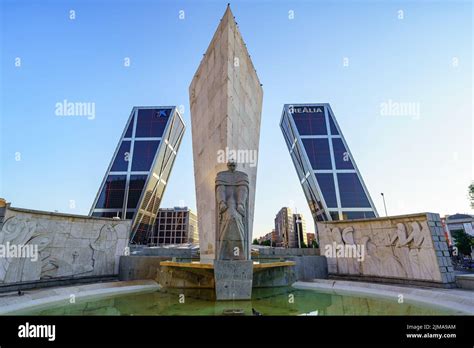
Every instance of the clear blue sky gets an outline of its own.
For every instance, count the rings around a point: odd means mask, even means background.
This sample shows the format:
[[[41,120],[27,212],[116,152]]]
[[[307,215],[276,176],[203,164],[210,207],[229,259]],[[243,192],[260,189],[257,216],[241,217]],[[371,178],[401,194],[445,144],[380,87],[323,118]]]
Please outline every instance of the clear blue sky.
[[[472,64],[472,3],[468,1],[386,1],[232,1],[231,6],[264,88],[254,233],[256,237],[271,230],[275,215],[281,207],[291,205],[305,215],[309,231],[314,231],[308,208],[279,127],[283,103],[327,102],[331,105],[379,212],[384,215],[380,192],[385,193],[389,215],[427,211],[443,214],[470,212],[466,189],[473,177]],[[0,195],[18,207],[83,214],[88,213],[132,107],[136,105],[184,105],[184,118],[188,128],[167,188],[162,207],[177,206],[181,200],[195,210],[188,87],[226,7],[227,1],[44,1],[1,0],[1,166]],[[55,116],[55,104],[65,99],[74,102],[93,102],[96,106],[96,118]],[[418,116],[381,114],[381,103],[388,101],[417,104],[420,111]],[[75,10],[76,20],[69,20],[69,10]],[[123,67],[126,56],[130,58],[131,67]],[[14,66],[16,57],[21,58],[21,67]],[[75,200],[76,208],[69,208],[69,200]],[[294,19],[289,19],[289,11],[294,11]],[[178,18],[183,9],[185,20]],[[342,65],[346,56],[350,65]]]

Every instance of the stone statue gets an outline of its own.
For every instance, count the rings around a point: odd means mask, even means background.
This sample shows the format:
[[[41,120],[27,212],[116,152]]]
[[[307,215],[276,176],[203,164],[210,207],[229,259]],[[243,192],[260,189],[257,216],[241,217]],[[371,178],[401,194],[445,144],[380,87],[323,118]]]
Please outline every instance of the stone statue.
[[[233,162],[227,162],[228,170],[217,173],[215,184],[216,192],[216,209],[217,213],[216,234],[216,260],[250,260],[249,241],[249,216],[248,212],[249,194],[249,179],[247,174],[240,171],[236,171],[236,164]]]

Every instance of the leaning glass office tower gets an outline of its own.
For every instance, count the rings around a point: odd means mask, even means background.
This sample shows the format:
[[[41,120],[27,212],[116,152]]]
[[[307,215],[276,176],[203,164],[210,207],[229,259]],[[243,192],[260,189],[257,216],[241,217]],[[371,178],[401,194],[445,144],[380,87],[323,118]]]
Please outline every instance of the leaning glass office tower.
[[[165,188],[185,130],[185,125],[176,107],[172,106],[169,107],[134,107],[131,113],[93,204],[90,212],[90,216],[109,217],[115,217],[132,220],[132,229],[130,241],[135,244],[146,244],[153,228]]]
[[[320,221],[346,220],[378,217],[377,212],[346,142],[329,104],[322,103],[320,104],[285,104],[283,110],[280,126],[315,222]]]

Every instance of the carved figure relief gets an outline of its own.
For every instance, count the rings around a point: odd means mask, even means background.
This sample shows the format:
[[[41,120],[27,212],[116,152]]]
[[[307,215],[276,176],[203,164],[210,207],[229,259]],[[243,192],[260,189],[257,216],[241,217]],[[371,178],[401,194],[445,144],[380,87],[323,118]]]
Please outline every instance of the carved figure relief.
[[[439,280],[439,270],[430,230],[426,221],[411,221],[407,222],[400,222],[393,226],[385,226],[381,228],[373,229],[365,225],[357,225],[345,227],[341,231],[341,227],[332,227],[326,226],[319,231],[322,254],[326,245],[336,244],[344,247],[361,245],[365,253],[363,261],[350,257],[337,256],[332,260],[328,257],[328,266],[331,273],[360,275],[427,280]]]
[[[92,225],[98,221],[84,222],[79,222],[74,225],[76,231],[71,234],[71,227],[75,222],[56,220],[43,215],[35,216],[18,214],[7,218],[0,232],[0,245],[4,251],[10,248],[32,248],[36,253],[35,257],[0,257],[0,283],[13,283],[71,276],[115,274],[117,269],[119,251],[118,244],[122,249],[128,242],[128,226],[122,223],[112,224],[104,222],[100,228],[98,236],[92,233]]]

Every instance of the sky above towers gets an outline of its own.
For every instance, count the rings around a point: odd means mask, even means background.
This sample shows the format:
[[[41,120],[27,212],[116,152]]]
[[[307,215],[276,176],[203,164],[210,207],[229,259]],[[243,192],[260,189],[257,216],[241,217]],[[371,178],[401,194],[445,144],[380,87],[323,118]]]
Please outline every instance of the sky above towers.
[[[275,215],[282,206],[289,206],[306,216],[308,230],[313,231],[309,210],[279,127],[280,117],[284,103],[330,103],[379,213],[385,215],[380,193],[384,191],[389,215],[428,211],[443,214],[470,212],[466,189],[472,179],[472,5],[467,1],[442,2],[322,1],[233,1],[231,6],[264,90],[255,212],[254,236],[271,231]],[[164,196],[163,207],[184,205],[196,208],[192,158],[188,87],[226,7],[227,1],[51,1],[45,2],[1,0],[1,166],[0,195],[18,207],[83,214],[87,215],[132,108],[136,105],[176,105],[184,110],[183,118],[188,127]],[[87,103],[86,111],[70,114],[57,111],[66,102]]]

